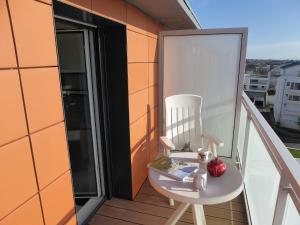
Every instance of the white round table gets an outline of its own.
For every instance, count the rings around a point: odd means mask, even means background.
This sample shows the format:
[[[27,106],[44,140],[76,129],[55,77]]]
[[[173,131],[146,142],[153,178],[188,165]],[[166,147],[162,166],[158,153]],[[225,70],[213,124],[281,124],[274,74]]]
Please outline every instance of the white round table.
[[[194,221],[194,224],[199,225],[205,225],[206,223],[203,209],[203,205],[218,204],[226,202],[231,200],[238,196],[243,191],[243,179],[238,169],[232,164],[227,163],[227,170],[221,177],[213,177],[208,174],[207,178],[207,189],[204,191],[200,191],[195,189],[191,181],[184,182],[178,181],[163,175],[153,170],[149,169],[149,180],[154,189],[163,195],[171,199],[173,199],[182,203],[176,210],[166,223],[167,225],[175,224],[180,218],[190,205],[192,205],[192,209]],[[197,153],[184,152],[186,153],[174,153],[170,154],[170,157],[180,159],[187,162],[197,162]]]

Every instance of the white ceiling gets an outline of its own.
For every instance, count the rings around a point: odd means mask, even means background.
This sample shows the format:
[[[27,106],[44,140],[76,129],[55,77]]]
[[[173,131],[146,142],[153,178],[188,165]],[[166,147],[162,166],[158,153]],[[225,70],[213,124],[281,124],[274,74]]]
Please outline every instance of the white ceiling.
[[[200,28],[200,25],[190,8],[186,3],[185,0],[126,0],[130,3],[140,9],[147,14],[161,22],[168,29],[191,29]]]

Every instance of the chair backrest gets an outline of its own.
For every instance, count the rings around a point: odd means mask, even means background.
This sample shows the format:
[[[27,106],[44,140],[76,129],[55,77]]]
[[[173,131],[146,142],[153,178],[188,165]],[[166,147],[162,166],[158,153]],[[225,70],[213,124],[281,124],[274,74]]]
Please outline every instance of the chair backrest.
[[[202,126],[201,111],[203,99],[201,96],[194,95],[188,94],[182,94],[180,95],[175,95],[165,98],[165,126],[164,128],[165,134],[174,144],[177,150],[181,150],[189,145],[191,150],[196,151],[198,148],[203,146],[202,131]]]

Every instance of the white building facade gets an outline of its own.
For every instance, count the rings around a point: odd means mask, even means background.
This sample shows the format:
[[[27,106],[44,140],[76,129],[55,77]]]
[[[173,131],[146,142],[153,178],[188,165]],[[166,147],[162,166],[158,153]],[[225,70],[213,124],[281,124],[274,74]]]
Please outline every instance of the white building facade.
[[[291,77],[299,76],[300,72],[300,62],[291,62],[293,63],[289,63],[281,65],[278,66],[269,71],[268,76],[269,83],[268,90],[269,90],[266,96],[266,104],[271,105],[275,105],[276,98],[275,94],[275,90],[277,85],[277,80],[282,76],[293,76]]]
[[[290,67],[284,71],[283,75],[277,79],[276,86],[276,92],[274,106],[274,117],[276,122],[278,122],[281,127],[285,127],[293,129],[300,130],[300,65],[296,65]]]
[[[244,79],[244,90],[247,94],[251,100],[257,107],[264,107],[266,104],[266,93],[268,89],[268,77],[267,75],[253,74],[245,74]]]

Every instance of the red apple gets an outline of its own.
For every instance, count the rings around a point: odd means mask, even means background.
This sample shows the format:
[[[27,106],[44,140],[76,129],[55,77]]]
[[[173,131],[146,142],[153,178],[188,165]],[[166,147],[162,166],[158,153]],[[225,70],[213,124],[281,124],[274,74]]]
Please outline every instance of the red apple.
[[[207,165],[207,169],[210,175],[216,177],[218,177],[225,173],[226,169],[226,165],[222,160],[221,161],[218,157],[210,161]]]

